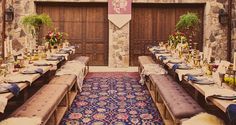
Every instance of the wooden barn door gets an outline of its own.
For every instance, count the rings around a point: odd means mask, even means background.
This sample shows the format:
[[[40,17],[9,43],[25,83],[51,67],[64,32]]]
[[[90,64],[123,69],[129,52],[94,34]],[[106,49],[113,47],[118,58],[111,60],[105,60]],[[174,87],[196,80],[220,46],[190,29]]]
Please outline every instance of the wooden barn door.
[[[131,31],[130,44],[130,65],[133,66],[137,66],[138,64],[138,56],[147,55],[152,55],[147,51],[147,46],[153,45],[157,45],[161,41],[165,42],[168,40],[168,36],[174,32],[175,30],[175,26],[178,21],[180,16],[188,12],[197,12],[202,22],[200,27],[200,31],[197,35],[197,36],[196,40],[199,44],[198,48],[201,49],[203,40],[203,23],[204,5],[199,4],[195,5],[191,5],[189,4],[185,5],[165,4],[135,4],[133,5],[132,14],[131,26],[130,33]]]
[[[103,66],[108,65],[108,29],[107,4],[100,4],[88,3],[90,4],[82,3],[61,3],[63,4],[57,3],[37,3],[37,13],[46,13],[52,18],[54,26],[52,26],[56,28],[60,31],[68,33],[68,39],[73,45],[80,46],[76,51],[76,56],[81,56],[81,55],[90,57],[90,65]],[[43,38],[50,28],[43,27],[40,34],[40,38]]]

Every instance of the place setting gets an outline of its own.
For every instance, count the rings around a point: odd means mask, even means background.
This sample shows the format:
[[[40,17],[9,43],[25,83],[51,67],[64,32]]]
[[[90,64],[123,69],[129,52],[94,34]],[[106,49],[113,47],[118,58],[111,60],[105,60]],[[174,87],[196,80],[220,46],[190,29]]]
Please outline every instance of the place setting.
[[[43,66],[53,66],[53,64],[47,61],[37,61],[32,64],[35,66],[40,66],[38,67]]]
[[[9,93],[10,92],[14,94],[14,95],[18,95],[20,91],[20,89],[17,84],[2,83],[0,83],[0,94]]]
[[[209,77],[202,75],[187,75],[187,80],[192,82],[193,84],[206,85],[210,85],[215,84],[214,80],[210,77]]]
[[[42,75],[44,72],[42,68],[26,68],[28,69],[24,69],[19,72],[22,74],[27,75],[30,74],[28,75],[33,74],[38,74]]]
[[[236,92],[232,90],[224,88],[217,87],[219,88],[209,89],[209,90],[205,92],[205,97],[208,98],[214,98],[222,100],[236,100]]]

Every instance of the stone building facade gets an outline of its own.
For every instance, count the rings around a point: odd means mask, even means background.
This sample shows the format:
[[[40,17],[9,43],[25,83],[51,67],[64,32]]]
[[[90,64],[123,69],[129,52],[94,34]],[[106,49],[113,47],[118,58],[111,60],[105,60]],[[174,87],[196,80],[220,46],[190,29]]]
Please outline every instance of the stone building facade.
[[[133,0],[133,3],[177,3],[175,4],[182,3],[205,3],[204,22],[204,45],[210,44],[213,48],[213,55],[218,57],[222,59],[226,59],[227,51],[227,27],[220,24],[218,20],[218,15],[219,9],[225,9],[227,12],[227,0]],[[25,39],[23,39],[27,34],[22,27],[20,23],[20,18],[26,15],[30,14],[35,13],[35,6],[34,1],[42,1],[49,2],[47,1],[56,2],[107,2],[107,0],[13,0],[13,5],[15,9],[15,18],[13,22],[7,24],[7,34],[13,41],[13,47],[15,50],[19,50],[24,47],[23,44]],[[125,67],[129,66],[129,44],[130,24],[128,23],[120,29],[111,23],[109,23],[109,66],[114,67]],[[233,47],[236,47],[236,3],[234,0],[233,9],[233,26],[234,28],[232,32],[233,37],[232,38],[232,44],[235,43]],[[12,3],[7,3],[10,4]]]
[[[232,14],[232,29],[233,27],[232,32],[232,42],[233,46],[232,44],[233,48],[233,51],[235,51],[234,48],[236,49],[236,1],[234,0],[233,0],[233,4],[232,9],[233,7]]]

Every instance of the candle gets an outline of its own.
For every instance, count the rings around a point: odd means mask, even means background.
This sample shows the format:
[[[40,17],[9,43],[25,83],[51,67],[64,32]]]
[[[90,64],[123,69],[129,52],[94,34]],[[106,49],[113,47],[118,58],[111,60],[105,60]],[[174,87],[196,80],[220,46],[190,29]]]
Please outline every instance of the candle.
[[[233,66],[233,70],[236,70],[236,52],[234,52],[234,59]]]
[[[203,59],[206,60],[207,60],[207,49],[206,45],[203,49]]]
[[[4,41],[4,54],[6,58],[7,56],[7,43],[8,42]]]
[[[30,41],[28,42],[29,46],[29,52],[32,52],[32,46]]]
[[[12,40],[9,40],[9,53],[12,54],[13,54],[13,51]]]
[[[7,56],[9,56],[10,48],[10,43],[9,45],[10,41],[9,37],[8,36],[6,43],[7,47]]]
[[[211,59],[212,52],[212,48],[207,48],[207,62],[210,63]]]
[[[25,38],[25,43],[24,41],[25,48],[28,48],[27,37],[26,35]]]

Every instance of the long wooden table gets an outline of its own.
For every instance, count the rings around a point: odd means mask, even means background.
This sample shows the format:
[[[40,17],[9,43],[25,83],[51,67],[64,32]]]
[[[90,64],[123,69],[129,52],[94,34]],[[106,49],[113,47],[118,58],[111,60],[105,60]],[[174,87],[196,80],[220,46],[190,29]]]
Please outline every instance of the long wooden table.
[[[11,74],[4,79],[11,79],[11,77],[15,79],[16,78],[20,81],[27,81],[27,83],[19,83],[17,84],[20,89],[22,90],[33,83],[35,81],[41,76],[45,73],[49,71],[52,68],[49,66],[43,66],[45,67],[41,67],[39,68],[43,69],[43,74],[24,74],[26,75],[19,73]],[[8,100],[12,98],[13,97],[15,96],[10,92],[7,93],[1,94],[0,93],[0,97],[4,97],[8,99]],[[13,75],[14,77],[11,76]]]
[[[187,80],[186,74],[190,72],[199,72],[195,70],[197,69],[184,70],[182,69],[177,69],[174,71],[173,72],[172,66],[174,66],[170,64],[165,62],[159,58],[161,54],[156,54],[158,55],[153,56],[157,62],[167,68],[169,72],[169,74],[174,75],[175,79],[178,76],[179,81],[182,82],[187,83],[193,87],[199,92],[203,95],[205,96],[207,91],[211,89],[217,89],[221,86],[217,84],[216,83],[213,85],[203,85],[192,83],[192,82]],[[227,107],[231,104],[232,104],[236,103],[235,100],[224,100],[218,99],[211,97],[209,97],[208,100],[213,104],[218,107],[218,108],[224,112],[226,112]],[[223,88],[229,89],[231,88],[226,85],[227,84],[223,84]],[[181,74],[182,72],[182,75],[180,76],[177,75]],[[174,74],[172,73],[174,72]]]
[[[60,60],[51,61],[43,60],[39,60],[37,61],[33,61],[33,63],[42,62],[46,63],[47,64],[52,64],[49,66],[35,66],[32,64],[27,65],[26,68],[21,69],[21,71],[22,71],[29,68],[30,69],[35,69],[40,68],[44,71],[43,72],[42,74],[36,73],[38,74],[23,74],[19,72],[14,72],[16,73],[9,74],[5,77],[1,79],[0,77],[1,82],[2,81],[22,81],[22,83],[17,83],[17,84],[20,89],[20,93],[22,93],[22,90],[27,89],[25,88],[29,87],[34,84],[34,82],[38,80],[39,78],[43,76],[47,73],[53,70],[57,70],[63,64],[60,64],[66,61],[67,60]],[[13,99],[11,98],[15,97],[13,93],[9,92],[5,93],[2,93],[1,92],[0,97],[5,98],[8,100]],[[69,53],[71,54],[59,54],[66,57],[64,58],[69,58],[73,53]],[[24,98],[24,100],[22,100],[23,102],[28,98]]]

